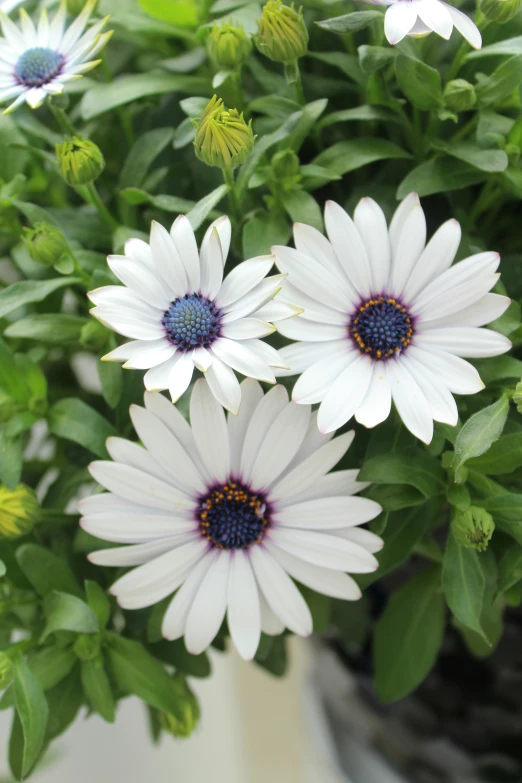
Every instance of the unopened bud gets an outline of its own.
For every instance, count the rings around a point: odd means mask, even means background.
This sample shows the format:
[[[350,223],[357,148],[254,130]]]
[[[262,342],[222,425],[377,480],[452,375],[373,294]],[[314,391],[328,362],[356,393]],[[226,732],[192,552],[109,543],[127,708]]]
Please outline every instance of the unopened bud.
[[[91,634],[80,634],[77,638],[74,644],[73,649],[74,652],[79,659],[84,661],[89,660],[93,660],[99,656],[101,648],[98,634],[93,635]]]
[[[198,702],[195,696],[187,684],[185,677],[179,674],[175,674],[172,680],[176,693],[177,701],[183,713],[183,718],[179,719],[171,714],[166,713],[162,713],[160,719],[163,729],[177,737],[184,738],[189,737],[197,726],[200,716],[200,710]]]
[[[495,528],[494,522],[490,514],[482,508],[471,506],[469,509],[455,516],[451,525],[451,529],[454,537],[458,544],[464,547],[471,548],[481,551],[486,550]]]
[[[91,319],[82,327],[79,341],[82,347],[90,351],[97,352],[101,350],[105,345],[110,335],[109,331],[105,326],[95,319]]]
[[[463,79],[456,79],[448,82],[444,91],[444,99],[446,106],[457,112],[470,110],[475,104],[477,100],[475,90],[472,84]]]
[[[15,667],[10,657],[3,652],[0,651],[0,690],[7,688],[11,684],[14,679],[15,673]]]
[[[61,173],[65,181],[72,186],[84,185],[94,182],[101,174],[105,166],[105,162],[102,152],[95,143],[87,139],[76,136],[56,145],[56,152]]]
[[[10,490],[5,487],[0,487],[0,538],[15,539],[27,535],[32,529],[37,519],[39,511],[38,501],[34,492],[27,486],[20,484],[14,490]]]
[[[258,23],[258,29],[256,41],[259,51],[273,61],[284,63],[294,63],[307,53],[309,36],[302,14],[302,9],[295,11],[294,6],[284,6],[281,0],[268,0],[263,9],[261,17]]]
[[[237,68],[243,65],[251,52],[252,46],[251,42],[242,27],[229,24],[217,25],[215,23],[207,38],[207,46],[210,56],[217,66],[221,68],[232,69]]]
[[[243,163],[253,149],[255,139],[250,122],[246,123],[243,116],[235,109],[226,110],[221,99],[214,96],[207,106],[199,122],[194,122],[196,129],[196,135],[194,144],[197,157],[208,165],[217,166],[223,169],[232,169]]]
[[[38,263],[48,267],[52,266],[59,262],[62,257],[68,250],[67,243],[63,234],[57,227],[47,223],[39,222],[35,224],[33,229],[27,227],[23,229],[22,239],[32,259]]]
[[[489,21],[493,21],[502,24],[509,22],[516,16],[520,9],[521,5],[521,0],[481,0],[479,6],[480,10]]]

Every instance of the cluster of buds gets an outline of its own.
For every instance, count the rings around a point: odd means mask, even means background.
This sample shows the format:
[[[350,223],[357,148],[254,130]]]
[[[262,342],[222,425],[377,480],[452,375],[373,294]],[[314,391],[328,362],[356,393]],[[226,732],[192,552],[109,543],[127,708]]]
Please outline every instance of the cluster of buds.
[[[247,124],[243,116],[235,109],[226,110],[222,100],[214,96],[207,106],[199,122],[195,121],[196,133],[194,144],[197,157],[210,166],[216,166],[222,169],[233,169],[242,164],[253,149],[255,139],[250,120]]]
[[[458,544],[464,547],[482,551],[486,550],[495,528],[494,522],[490,514],[482,508],[471,506],[469,509],[456,515],[452,523],[451,527],[453,535]]]
[[[38,501],[34,492],[27,486],[20,484],[14,490],[10,490],[6,487],[0,485],[0,538],[15,539],[27,535],[32,529],[38,517],[39,511]]]
[[[74,136],[56,145],[56,153],[62,177],[70,186],[78,186],[93,183],[100,175],[105,167],[105,161],[102,152],[95,143],[85,138]]]
[[[307,53],[309,36],[303,17],[302,10],[296,11],[293,6],[284,6],[281,0],[269,0],[264,7],[259,21],[256,41],[259,51],[270,59],[274,61],[286,64],[294,63]]]

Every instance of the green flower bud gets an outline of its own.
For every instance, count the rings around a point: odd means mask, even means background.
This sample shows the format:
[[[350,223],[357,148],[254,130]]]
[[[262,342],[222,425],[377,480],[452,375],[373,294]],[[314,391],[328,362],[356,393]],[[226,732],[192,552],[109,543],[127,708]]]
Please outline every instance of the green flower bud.
[[[198,702],[183,676],[176,673],[172,679],[173,685],[177,695],[177,699],[183,713],[183,717],[181,720],[170,714],[161,712],[160,721],[163,729],[176,737],[183,738],[189,737],[197,726],[200,716],[200,710]]]
[[[458,544],[467,548],[471,548],[481,551],[486,550],[495,528],[494,522],[490,514],[483,509],[478,507],[471,506],[468,510],[458,514],[454,517],[451,527],[454,537]]]
[[[84,661],[89,660],[93,660],[99,656],[101,648],[98,634],[93,635],[87,634],[80,634],[77,638],[74,644],[73,649],[74,652],[79,659]]]
[[[84,185],[95,181],[101,174],[105,166],[105,162],[102,152],[95,143],[87,139],[75,136],[71,139],[67,139],[62,143],[56,145],[56,152],[62,176],[67,183],[72,186]]]
[[[272,168],[276,177],[282,180],[291,178],[297,180],[300,178],[300,162],[298,157],[293,150],[287,149],[286,150],[282,150],[274,154],[271,160]]]
[[[255,138],[251,125],[251,121],[247,124],[244,119],[243,114],[239,114],[236,109],[226,110],[221,99],[214,96],[207,106],[203,115],[198,123],[194,122],[196,129],[196,135],[194,144],[197,157],[210,166],[217,166],[223,169],[232,169],[243,163],[253,149]]]
[[[68,250],[67,243],[63,234],[56,226],[42,222],[39,222],[35,224],[33,229],[27,227],[23,229],[22,239],[32,259],[38,263],[44,266],[50,267],[57,263]]]
[[[263,9],[261,17],[258,23],[258,29],[256,41],[259,51],[273,61],[285,63],[294,63],[307,52],[309,36],[302,14],[302,9],[296,12],[293,5],[289,7],[282,4],[282,0],[268,0]]]
[[[106,327],[95,319],[91,319],[82,327],[79,341],[82,346],[89,351],[98,352],[105,346],[110,335],[110,333]]]
[[[251,52],[252,46],[251,42],[241,26],[237,27],[230,24],[219,25],[215,24],[207,37],[207,48],[210,56],[217,66],[221,68],[232,69],[237,68],[243,65]]]
[[[520,10],[522,0],[481,0],[479,7],[481,11],[488,20],[503,24],[512,20]]]
[[[522,414],[522,380],[517,383],[513,397],[513,401],[517,407],[518,412]]]
[[[15,668],[13,663],[11,659],[5,653],[0,651],[0,690],[7,688],[11,683],[14,679],[15,673]]]
[[[32,529],[38,517],[39,507],[35,493],[27,486],[20,484],[12,491],[0,485],[0,538],[15,539],[27,535]]]
[[[457,112],[470,110],[475,104],[477,100],[475,90],[472,84],[463,79],[455,79],[448,83],[444,91],[444,96],[445,104],[452,110]]]
[[[93,13],[95,12],[98,5],[99,0],[67,0],[67,9],[71,15],[78,16],[88,3],[92,6]]]

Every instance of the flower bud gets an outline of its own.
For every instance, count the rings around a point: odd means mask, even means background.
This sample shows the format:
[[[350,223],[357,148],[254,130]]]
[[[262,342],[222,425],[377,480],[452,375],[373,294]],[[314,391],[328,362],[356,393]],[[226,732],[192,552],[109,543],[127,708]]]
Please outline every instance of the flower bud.
[[[480,10],[489,21],[493,21],[502,24],[509,22],[514,18],[520,9],[522,0],[481,0],[479,6]]]
[[[217,25],[215,23],[207,39],[207,46],[210,56],[217,66],[221,68],[232,69],[237,68],[243,65],[251,52],[252,46],[251,42],[242,27],[229,24]]]
[[[200,710],[198,702],[183,676],[179,674],[175,674],[172,679],[173,685],[177,695],[177,700],[183,712],[183,717],[181,720],[170,714],[161,712],[160,721],[163,729],[176,737],[183,738],[189,737],[197,726],[200,716]]]
[[[45,266],[50,267],[56,264],[68,250],[67,243],[63,234],[57,227],[47,223],[39,222],[35,224],[33,229],[27,227],[23,229],[22,239],[32,259],[36,262]]]
[[[456,79],[448,82],[444,91],[444,98],[446,106],[457,112],[470,110],[475,104],[477,100],[475,90],[472,84],[463,79]]]
[[[71,139],[67,139],[62,143],[56,145],[56,152],[61,173],[65,181],[72,186],[84,185],[94,182],[101,174],[105,166],[105,162],[102,152],[95,143],[87,139],[75,136]]]
[[[91,319],[82,327],[79,341],[82,347],[90,351],[97,352],[101,350],[105,345],[110,335],[110,333],[105,326],[93,318]]]
[[[96,659],[100,654],[101,647],[100,645],[99,634],[80,634],[77,638],[74,644],[73,649],[74,652],[79,659],[83,661]]]
[[[287,149],[286,150],[282,150],[274,154],[271,160],[272,168],[277,179],[283,180],[291,178],[297,181],[300,177],[300,162],[298,157],[293,150]]]
[[[293,5],[289,7],[282,4],[282,0],[268,0],[263,9],[261,17],[258,23],[258,29],[256,41],[259,51],[273,61],[285,63],[294,63],[307,52],[309,36],[302,14],[302,9],[296,12]]]
[[[7,688],[14,679],[15,673],[15,668],[13,663],[9,656],[0,651],[0,690]]]
[[[67,0],[67,9],[71,15],[75,15],[76,16],[80,14],[88,3],[92,6],[92,13],[95,12],[98,5],[99,0]]]
[[[32,529],[37,519],[39,511],[38,501],[34,492],[27,486],[20,484],[12,491],[0,485],[0,538],[15,539],[27,535]]]
[[[194,144],[197,157],[210,166],[217,166],[223,169],[232,169],[243,163],[253,149],[255,138],[251,125],[251,121],[247,124],[244,119],[243,114],[239,114],[236,109],[226,110],[221,99],[214,96],[207,106],[199,122],[195,122],[196,134]]]
[[[482,508],[472,506],[467,510],[458,514],[454,517],[451,527],[454,537],[458,544],[467,548],[471,548],[481,551],[486,550],[495,528],[494,522],[490,514]]]

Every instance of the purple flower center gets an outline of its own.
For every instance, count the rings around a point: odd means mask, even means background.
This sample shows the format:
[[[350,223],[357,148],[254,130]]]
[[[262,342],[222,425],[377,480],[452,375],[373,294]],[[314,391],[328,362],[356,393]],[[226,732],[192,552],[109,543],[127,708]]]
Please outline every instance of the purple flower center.
[[[227,484],[216,486],[201,498],[197,512],[197,517],[202,535],[206,538],[216,547],[227,550],[236,549],[244,549],[261,541],[269,522],[268,504],[262,494],[253,492],[240,482],[231,480]]]
[[[407,309],[401,302],[394,298],[386,296],[379,296],[362,303],[352,317],[348,327],[348,332],[361,353],[368,354],[374,359],[380,360],[389,358],[405,349],[410,343],[414,331],[412,318],[409,314]]]

